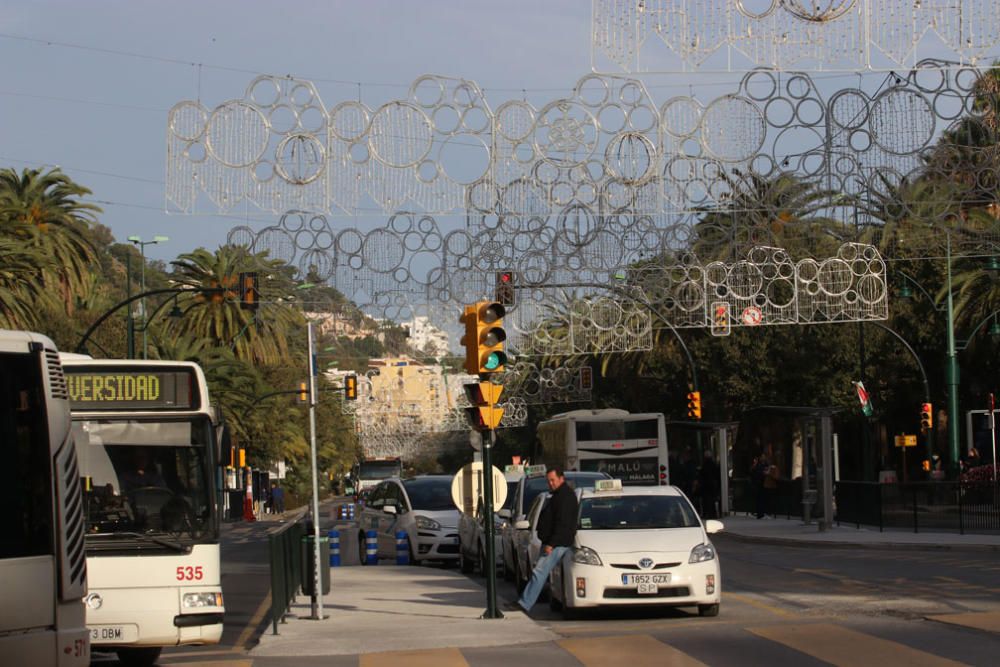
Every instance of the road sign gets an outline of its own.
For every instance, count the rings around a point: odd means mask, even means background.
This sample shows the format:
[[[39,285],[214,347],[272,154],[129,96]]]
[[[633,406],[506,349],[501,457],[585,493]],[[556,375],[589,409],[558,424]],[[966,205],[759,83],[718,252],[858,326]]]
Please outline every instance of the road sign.
[[[759,325],[762,320],[762,312],[760,308],[755,306],[749,306],[742,311],[741,318],[742,322],[746,325],[751,326]]]
[[[466,465],[454,476],[451,489],[453,502],[460,511],[471,515],[475,513],[482,491],[483,462],[473,462]],[[491,465],[493,481],[493,509],[498,512],[507,498],[507,485],[503,472]]]
[[[917,447],[917,435],[895,435],[895,447],[899,448],[906,447]]]

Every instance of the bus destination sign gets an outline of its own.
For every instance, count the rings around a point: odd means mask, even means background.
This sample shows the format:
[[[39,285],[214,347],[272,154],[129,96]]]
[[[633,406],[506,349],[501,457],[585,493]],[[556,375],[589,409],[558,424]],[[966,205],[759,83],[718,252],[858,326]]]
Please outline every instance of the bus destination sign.
[[[71,408],[78,411],[141,410],[173,410],[194,408],[191,389],[194,379],[190,371],[116,370],[91,371],[85,368],[70,368],[65,368]]]

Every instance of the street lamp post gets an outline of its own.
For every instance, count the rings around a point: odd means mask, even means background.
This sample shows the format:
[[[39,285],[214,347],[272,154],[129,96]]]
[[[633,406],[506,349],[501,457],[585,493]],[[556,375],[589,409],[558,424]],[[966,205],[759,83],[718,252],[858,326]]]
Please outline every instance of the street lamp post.
[[[141,278],[141,287],[140,291],[144,293],[146,291],[145,284],[145,257],[144,250],[146,245],[156,244],[168,241],[168,237],[160,235],[155,235],[150,241],[144,241],[138,236],[129,236],[127,240],[139,247],[142,259]],[[145,306],[145,299],[140,300],[143,324],[143,359],[147,358],[146,310]],[[134,350],[130,348],[130,357],[134,357]]]

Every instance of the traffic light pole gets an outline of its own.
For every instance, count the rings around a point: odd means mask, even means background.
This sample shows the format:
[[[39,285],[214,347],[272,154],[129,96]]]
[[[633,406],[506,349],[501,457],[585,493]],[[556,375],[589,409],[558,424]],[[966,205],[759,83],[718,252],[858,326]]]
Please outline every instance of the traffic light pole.
[[[483,470],[484,520],[485,541],[484,574],[486,578],[487,608],[481,618],[490,619],[503,618],[503,614],[498,610],[496,594],[495,535],[493,498],[494,500],[493,482],[492,451],[496,442],[496,433],[495,429],[489,429],[489,438],[484,439],[482,456]]]

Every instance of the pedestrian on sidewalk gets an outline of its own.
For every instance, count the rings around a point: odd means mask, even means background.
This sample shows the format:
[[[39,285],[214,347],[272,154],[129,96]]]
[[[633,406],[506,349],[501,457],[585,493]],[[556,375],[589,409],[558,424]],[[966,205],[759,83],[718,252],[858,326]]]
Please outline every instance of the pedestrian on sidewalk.
[[[753,462],[750,473],[751,483],[754,493],[756,510],[755,515],[757,519],[763,519],[768,508],[767,503],[767,497],[764,488],[764,479],[768,470],[770,465],[763,451]]]
[[[539,559],[533,570],[530,579],[518,601],[506,604],[504,609],[528,611],[534,606],[552,570],[557,567],[566,553],[572,548],[576,532],[578,517],[578,503],[575,491],[566,483],[563,468],[552,466],[547,469],[547,480],[551,495],[540,513],[537,525],[537,535],[542,544]]]
[[[699,471],[697,490],[700,500],[703,519],[714,519],[718,517],[717,504],[719,499],[720,479],[720,466],[715,462],[711,450],[705,449],[702,466]]]
[[[271,497],[271,508],[273,513],[277,514],[281,514],[285,511],[284,500],[284,491],[276,482],[272,482],[272,486],[270,495]]]

